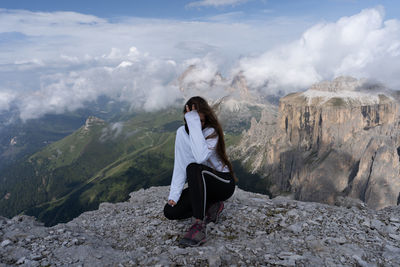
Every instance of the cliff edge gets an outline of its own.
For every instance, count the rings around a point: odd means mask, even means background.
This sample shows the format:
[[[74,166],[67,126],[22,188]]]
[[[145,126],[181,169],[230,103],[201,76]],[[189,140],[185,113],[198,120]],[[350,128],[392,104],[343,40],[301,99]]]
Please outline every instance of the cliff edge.
[[[153,187],[149,189],[133,192],[129,201],[115,204],[105,203],[101,204],[98,210],[84,213],[69,223],[47,228],[37,223],[32,217],[18,216],[11,219],[0,218],[0,266],[72,266],[172,266],[177,265],[208,266],[277,266],[391,266],[400,265],[400,221],[398,217],[400,207],[393,207],[375,211],[368,208],[364,203],[348,198],[342,198],[333,206],[310,202],[301,202],[282,197],[271,199],[264,195],[247,192],[237,189],[234,195],[227,201],[220,223],[208,225],[208,240],[203,246],[196,248],[178,248],[178,241],[190,224],[190,220],[178,221],[168,221],[162,213],[169,187]]]

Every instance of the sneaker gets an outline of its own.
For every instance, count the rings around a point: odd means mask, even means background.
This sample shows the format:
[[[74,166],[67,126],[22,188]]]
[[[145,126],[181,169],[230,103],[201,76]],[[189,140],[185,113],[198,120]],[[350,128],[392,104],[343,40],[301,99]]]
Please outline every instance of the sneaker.
[[[218,223],[219,217],[224,208],[223,200],[215,203],[210,206],[206,213],[206,224],[211,223],[209,222]]]
[[[205,242],[206,242],[206,226],[204,222],[202,221],[196,220],[196,222],[190,227],[188,231],[184,236],[179,242],[179,245],[184,246],[193,246],[191,247],[199,246]]]

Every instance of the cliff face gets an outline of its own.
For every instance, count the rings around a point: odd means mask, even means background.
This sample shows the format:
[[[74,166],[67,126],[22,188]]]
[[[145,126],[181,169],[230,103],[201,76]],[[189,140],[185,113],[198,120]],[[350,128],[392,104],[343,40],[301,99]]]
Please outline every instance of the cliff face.
[[[377,209],[390,205],[394,205],[399,204],[400,190],[399,165],[398,142],[390,138],[380,137],[376,137],[371,139],[364,151],[358,165],[358,170],[359,170],[350,185],[349,195],[354,198],[358,198],[364,201],[371,207]]]
[[[339,93],[327,100],[320,97],[307,98],[307,94],[313,94],[309,91],[305,93],[295,93],[282,98],[279,105],[279,115],[278,126],[280,131],[288,141],[288,146],[296,146],[305,150],[318,149],[322,146],[340,146],[350,141],[358,139],[358,135],[368,135],[367,131],[372,128],[392,125],[397,122],[398,107],[397,103],[383,94],[379,94],[376,102],[370,102],[354,101],[347,99],[343,92]],[[387,135],[384,131],[388,129],[382,129],[382,134]]]
[[[316,85],[304,92],[294,93],[281,98],[277,118],[267,123],[266,115],[258,122],[253,121],[251,129],[247,132],[236,152],[237,156],[247,163],[255,162],[250,166],[254,172],[259,172],[272,181],[274,185],[270,190],[276,194],[284,191],[293,193],[295,198],[301,200],[334,203],[338,196],[351,196],[363,200],[371,207],[377,209],[392,205],[397,205],[400,191],[399,162],[398,148],[400,144],[398,106],[398,102],[388,94],[375,88],[366,90],[365,82],[347,77],[340,77],[331,82],[324,82]]]

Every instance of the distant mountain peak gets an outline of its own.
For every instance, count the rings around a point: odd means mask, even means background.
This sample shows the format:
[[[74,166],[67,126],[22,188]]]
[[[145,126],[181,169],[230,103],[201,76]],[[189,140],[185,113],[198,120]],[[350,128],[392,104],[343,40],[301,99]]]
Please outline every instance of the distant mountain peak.
[[[315,84],[310,87],[310,90],[325,91],[331,92],[346,91],[354,91],[362,86],[362,84],[366,82],[365,78],[359,80],[353,77],[349,76],[340,76],[331,81],[324,81]]]
[[[104,125],[106,124],[105,121],[97,117],[93,116],[89,116],[86,121],[85,124],[84,129],[85,131],[89,131],[91,127],[95,126],[96,125]]]
[[[307,91],[290,94],[281,100],[285,101],[289,100],[292,104],[299,105],[317,106],[322,105],[345,106],[364,106],[380,104],[393,102],[395,100],[381,84],[372,83],[365,79],[358,79],[348,76],[341,76],[331,81],[325,81],[312,85]]]
[[[232,99],[236,102],[244,102],[261,104],[260,102],[264,103],[264,101],[260,101],[260,98],[253,94],[257,93],[250,90],[246,78],[243,74],[243,72],[239,72],[231,77],[224,77],[219,71],[205,70],[194,64],[188,67],[178,78],[176,81],[180,90],[183,94],[185,99],[195,95],[201,95],[213,102],[224,101],[228,99]]]

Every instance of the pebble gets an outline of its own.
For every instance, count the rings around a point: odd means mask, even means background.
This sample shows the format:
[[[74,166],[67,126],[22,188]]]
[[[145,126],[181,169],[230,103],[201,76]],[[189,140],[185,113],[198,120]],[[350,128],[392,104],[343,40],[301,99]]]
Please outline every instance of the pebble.
[[[397,241],[400,241],[400,235],[393,234],[389,234],[389,237]]]
[[[211,267],[217,267],[221,265],[221,258],[217,255],[213,254],[209,256],[207,260],[208,260],[208,265]]]
[[[358,265],[358,266],[363,267],[367,267],[371,266],[357,255],[354,255],[353,257],[356,261]]]
[[[12,242],[12,241],[8,239],[5,240],[1,242],[1,247],[5,247],[13,243]]]
[[[302,233],[303,227],[303,226],[299,224],[292,224],[294,225],[290,225],[287,229],[296,234],[300,233],[301,231]]]
[[[24,264],[26,259],[26,257],[23,257],[19,259],[16,263],[18,265]]]

